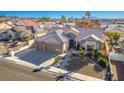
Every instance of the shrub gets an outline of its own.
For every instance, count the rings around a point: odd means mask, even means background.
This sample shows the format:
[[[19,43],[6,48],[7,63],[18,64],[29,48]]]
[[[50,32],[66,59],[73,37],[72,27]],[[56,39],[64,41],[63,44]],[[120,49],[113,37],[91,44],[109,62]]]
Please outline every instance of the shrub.
[[[101,66],[101,67],[105,69],[107,66],[108,68],[108,60],[105,58],[101,58],[101,57],[97,60],[97,64]]]
[[[103,57],[104,54],[102,50],[101,52],[100,50],[96,52],[96,58]]]
[[[82,61],[86,61],[85,60],[86,51],[82,49],[79,51],[79,52],[82,58]]]
[[[81,56],[85,56],[86,55],[86,51],[82,49],[79,51],[79,52]]]
[[[24,40],[30,40],[32,38],[29,36],[24,36]]]
[[[61,56],[56,56],[55,58],[55,62],[59,61],[61,58]]]

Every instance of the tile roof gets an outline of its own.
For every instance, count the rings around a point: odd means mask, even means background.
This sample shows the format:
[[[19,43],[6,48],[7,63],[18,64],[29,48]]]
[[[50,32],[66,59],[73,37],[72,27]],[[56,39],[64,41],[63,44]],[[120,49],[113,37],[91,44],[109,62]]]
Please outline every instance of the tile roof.
[[[63,31],[61,30],[55,30],[57,31],[52,31],[47,34],[46,35],[42,37],[37,39],[36,41],[40,41],[38,42],[43,41],[44,41],[48,43],[48,42],[51,43],[59,43],[57,44],[63,43],[69,40],[62,35]]]
[[[16,23],[20,22],[25,25],[28,26],[39,26],[39,23],[28,19],[24,19],[26,20],[21,20]]]
[[[76,28],[79,32],[80,30],[80,34],[77,36],[76,40],[79,41],[83,38],[93,34],[94,35],[100,39],[103,40],[104,38],[103,29],[101,28]]]
[[[99,41],[103,43],[105,42],[103,41],[93,34],[88,36],[87,36],[81,39],[85,40],[89,38],[93,38],[94,40]]]
[[[124,27],[113,27],[111,28],[107,28],[106,31],[108,31],[119,32],[124,33]]]

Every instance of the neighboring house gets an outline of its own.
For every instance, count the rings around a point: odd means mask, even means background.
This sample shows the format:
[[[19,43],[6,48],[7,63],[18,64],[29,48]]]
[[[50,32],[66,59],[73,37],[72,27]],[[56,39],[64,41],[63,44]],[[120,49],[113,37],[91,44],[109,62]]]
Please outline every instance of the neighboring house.
[[[121,34],[120,41],[123,41],[124,39],[124,26],[113,26],[115,27],[110,27],[104,30],[107,32],[107,31],[118,32]]]
[[[40,37],[44,35],[45,35],[45,30],[44,30],[42,25],[39,24],[41,23],[28,19],[24,19],[26,20],[21,20],[15,23],[16,25],[16,26],[20,28],[20,26],[23,30],[24,28],[24,31],[28,33],[31,32],[32,34],[32,36],[36,37],[34,38]],[[23,34],[24,36],[24,33]]]
[[[25,19],[23,20],[19,20],[19,21],[15,23],[15,25],[20,26],[31,26],[35,27],[39,25],[39,23],[29,19]]]
[[[6,22],[2,22],[1,24],[0,22],[0,30],[5,30],[13,28],[8,24]]]
[[[28,30],[25,26],[16,26],[11,29],[16,33],[17,33],[17,35],[19,39],[23,39],[25,35],[26,36],[32,36],[32,32],[29,28]]]
[[[15,32],[11,29],[7,29],[9,30],[4,30],[0,31],[0,41],[9,40],[15,40],[17,36],[16,32]]]
[[[34,31],[34,37],[37,38],[44,36],[44,35],[48,32],[43,29],[44,28],[36,27],[35,27],[34,29],[35,33]]]
[[[36,39],[35,46],[38,50],[47,51],[55,51],[64,52],[68,50],[69,46],[69,40],[62,35],[63,31],[61,30],[56,30],[58,31],[53,31],[48,33],[40,38]]]
[[[8,36],[7,35],[6,30],[2,30],[4,29],[0,30],[0,41],[7,40],[8,40]]]
[[[11,38],[11,32],[8,31],[12,28],[9,24],[5,23],[7,22],[3,22],[1,23],[0,24],[0,40],[7,40]]]

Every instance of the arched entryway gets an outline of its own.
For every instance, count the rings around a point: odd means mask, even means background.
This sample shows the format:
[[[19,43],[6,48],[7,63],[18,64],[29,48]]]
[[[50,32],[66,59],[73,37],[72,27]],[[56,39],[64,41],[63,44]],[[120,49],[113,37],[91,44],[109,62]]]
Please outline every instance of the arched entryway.
[[[75,39],[70,39],[69,42],[69,48],[76,48],[76,43]]]
[[[76,40],[75,42],[76,35],[73,33],[66,33],[66,35],[69,39],[69,48],[76,48]]]

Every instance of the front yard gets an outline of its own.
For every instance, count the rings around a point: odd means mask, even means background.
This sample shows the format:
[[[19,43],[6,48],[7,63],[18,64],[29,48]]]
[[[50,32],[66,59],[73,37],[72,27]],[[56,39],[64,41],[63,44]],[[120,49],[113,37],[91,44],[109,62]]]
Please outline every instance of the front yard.
[[[106,75],[106,74],[105,70],[106,72],[108,65],[109,67],[107,59],[105,58],[103,54],[104,54],[102,50],[98,50],[97,52],[94,51],[93,53],[89,55],[83,50],[79,51],[75,50],[71,50],[70,52],[69,50],[66,56],[64,56],[64,60],[62,60],[56,63],[58,64],[54,65],[56,67],[60,67],[58,68],[64,69],[68,71],[77,73],[93,77],[101,79],[105,79]]]
[[[69,66],[64,67],[69,71],[70,71],[78,73],[85,75],[86,75],[97,78],[102,79],[103,79],[103,73],[101,69],[93,63],[91,62],[82,62],[80,58],[75,58],[71,59],[71,60],[68,65]]]

